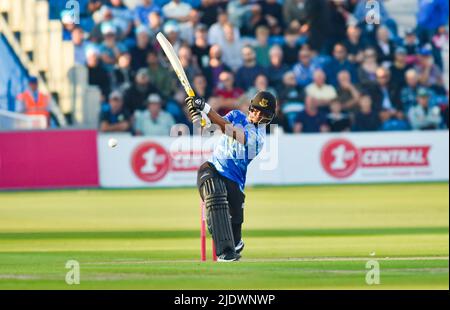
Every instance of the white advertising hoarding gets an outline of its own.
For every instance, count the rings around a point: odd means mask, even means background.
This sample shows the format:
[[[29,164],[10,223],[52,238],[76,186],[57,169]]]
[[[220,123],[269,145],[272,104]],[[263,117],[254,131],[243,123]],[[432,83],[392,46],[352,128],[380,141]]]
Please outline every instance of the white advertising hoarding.
[[[270,136],[264,150],[250,166],[248,173],[248,185],[328,184],[343,183],[411,182],[420,181],[449,181],[449,134],[447,130],[434,132],[390,132],[302,135],[276,135]],[[216,139],[206,139],[185,137],[181,138],[149,138],[124,136],[118,137],[119,143],[116,148],[108,148],[108,141],[112,135],[100,135],[98,141],[101,186],[108,188],[165,187],[194,186],[196,182],[196,172],[199,166],[210,157]]]

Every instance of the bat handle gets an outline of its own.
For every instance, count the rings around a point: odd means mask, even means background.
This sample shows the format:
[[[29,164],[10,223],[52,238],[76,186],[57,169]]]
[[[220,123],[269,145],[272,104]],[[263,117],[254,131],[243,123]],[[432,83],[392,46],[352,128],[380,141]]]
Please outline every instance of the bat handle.
[[[192,122],[195,124],[199,124],[203,126],[202,118],[201,114],[192,104],[192,102],[189,102],[188,105],[188,110],[192,119]]]

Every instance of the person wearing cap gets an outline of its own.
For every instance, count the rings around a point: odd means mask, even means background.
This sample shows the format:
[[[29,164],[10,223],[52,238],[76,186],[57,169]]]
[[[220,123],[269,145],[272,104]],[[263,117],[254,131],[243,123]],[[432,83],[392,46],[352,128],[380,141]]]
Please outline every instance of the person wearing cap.
[[[109,97],[109,101],[107,106],[103,109],[100,115],[100,132],[126,132],[130,130],[130,115],[128,111],[124,107],[122,94],[118,91],[113,91]]]
[[[102,101],[106,101],[108,97],[111,90],[111,79],[100,58],[100,51],[95,47],[87,47],[86,54],[86,63],[88,71],[88,81],[89,85],[98,86],[103,96]]]
[[[148,52],[152,50],[149,33],[148,29],[145,25],[141,25],[136,28],[136,45],[130,49],[130,53],[132,58],[132,69],[136,71],[146,66],[146,60]]]
[[[438,129],[442,122],[441,110],[438,106],[430,107],[429,101],[430,99],[430,93],[428,89],[421,87],[417,93],[417,104],[410,109],[408,114],[408,118],[412,128],[416,130],[429,130]]]
[[[137,111],[135,114],[135,124],[134,126],[135,134],[139,136],[169,136],[172,128],[175,124],[174,117],[173,119],[172,115],[162,109],[163,102],[160,96],[155,93],[149,94],[146,104],[148,108],[144,111]]]
[[[125,107],[133,114],[137,110],[146,110],[146,103],[148,96],[152,93],[159,93],[155,86],[151,83],[148,71],[146,68],[142,68],[136,73],[135,80],[131,87],[126,90],[124,95],[124,99]]]
[[[405,31],[404,41],[403,44],[405,49],[406,49],[408,57],[408,62],[409,64],[413,64],[415,63],[417,59],[417,55],[419,51],[420,46],[419,45],[419,41],[417,38],[415,30],[411,28],[410,28]]]
[[[192,8],[190,4],[183,2],[180,0],[171,0],[170,2],[163,6],[162,11],[164,16],[169,19],[175,20],[179,22],[184,22],[188,21],[189,17],[189,14]]]
[[[420,83],[424,86],[433,87],[442,87],[444,83],[443,82],[443,74],[441,70],[434,62],[432,51],[431,47],[425,45],[419,52],[417,64],[415,68],[419,75],[419,79]]]
[[[407,50],[403,47],[397,47],[395,51],[394,60],[393,65],[389,68],[391,79],[391,85],[393,89],[394,95],[394,100],[398,101],[400,98],[401,89],[406,86],[405,74],[411,67],[407,62]]]
[[[111,72],[112,71],[117,60],[121,54],[127,52],[127,48],[119,41],[118,43],[117,28],[114,24],[110,23],[104,23],[102,26],[102,33],[104,37],[104,40],[100,47],[101,57],[106,69]]]
[[[22,110],[24,114],[32,116],[45,116],[48,125],[50,121],[50,115],[49,108],[50,110],[49,101],[50,99],[48,95],[46,95],[39,91],[38,84],[38,78],[34,76],[30,76],[28,84],[29,88],[23,92],[19,94],[16,98],[22,106],[17,110]]]

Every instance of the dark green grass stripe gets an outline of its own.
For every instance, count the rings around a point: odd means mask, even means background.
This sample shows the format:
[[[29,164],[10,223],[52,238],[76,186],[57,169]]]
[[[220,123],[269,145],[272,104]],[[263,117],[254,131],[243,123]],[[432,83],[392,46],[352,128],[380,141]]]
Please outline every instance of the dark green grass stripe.
[[[245,230],[245,237],[265,238],[270,237],[329,237],[352,236],[369,236],[392,235],[406,235],[429,234],[449,234],[449,227],[397,227],[385,228],[332,228],[328,229],[324,228],[316,229],[290,229],[278,230],[270,229],[266,230],[260,229]],[[79,232],[41,232],[19,233],[0,233],[0,240],[18,240],[41,239],[161,239],[174,238],[178,239],[189,238],[195,238],[199,236],[199,230],[153,231],[121,231]]]

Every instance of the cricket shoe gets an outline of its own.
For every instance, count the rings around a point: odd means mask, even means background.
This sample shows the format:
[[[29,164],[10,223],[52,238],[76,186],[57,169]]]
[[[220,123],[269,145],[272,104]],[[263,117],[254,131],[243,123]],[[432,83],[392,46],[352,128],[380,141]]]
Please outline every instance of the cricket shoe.
[[[241,257],[241,255],[237,253],[225,253],[221,255],[217,258],[218,263],[219,262],[229,262],[238,261]]]
[[[237,245],[236,245],[235,249],[236,253],[240,254],[243,250],[245,245],[242,239],[241,239]]]

